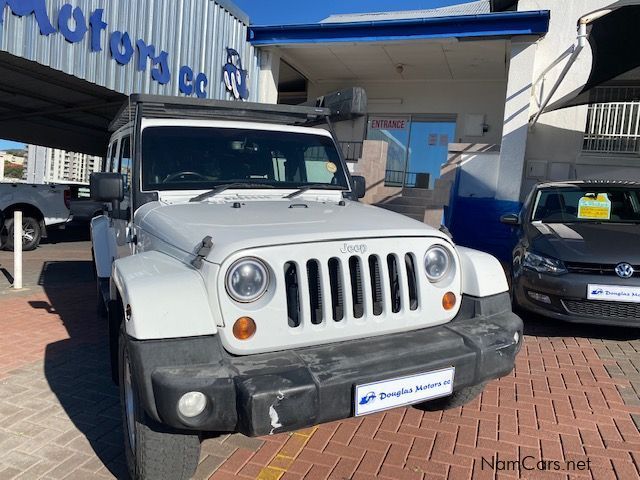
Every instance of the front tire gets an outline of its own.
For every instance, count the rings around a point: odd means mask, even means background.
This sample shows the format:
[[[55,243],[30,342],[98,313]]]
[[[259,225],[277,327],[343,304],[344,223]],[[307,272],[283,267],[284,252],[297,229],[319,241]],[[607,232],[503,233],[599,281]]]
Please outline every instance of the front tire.
[[[23,217],[23,238],[22,247],[23,251],[30,251],[35,250],[38,246],[42,237],[42,230],[39,221],[32,217]],[[4,250],[14,250],[14,219],[5,220],[5,233]]]
[[[149,418],[142,408],[138,388],[132,372],[130,360],[125,340],[125,335],[121,331],[119,346],[119,366],[120,394],[126,459],[130,475],[135,480],[186,480],[192,477],[197,467],[200,453],[200,441],[198,436],[194,434],[184,434],[156,422]]]

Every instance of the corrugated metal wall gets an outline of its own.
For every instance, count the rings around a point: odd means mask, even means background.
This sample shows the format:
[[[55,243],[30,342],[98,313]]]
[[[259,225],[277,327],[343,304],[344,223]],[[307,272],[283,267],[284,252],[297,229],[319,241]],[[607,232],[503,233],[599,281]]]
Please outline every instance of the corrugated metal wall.
[[[57,29],[60,8],[67,2],[82,9],[88,25],[90,14],[99,7],[104,9],[103,21],[109,25],[101,35],[102,52],[91,52],[89,31],[80,43],[68,43],[60,32],[45,36],[41,35],[34,15],[19,17],[11,14],[7,6],[4,12],[4,23],[0,25],[0,50],[39,63],[124,94],[141,93],[179,95],[178,72],[186,64],[197,74],[201,71],[208,76],[207,98],[228,99],[222,79],[222,68],[226,61],[226,46],[236,49],[242,57],[243,68],[248,70],[249,80],[250,100],[257,100],[258,64],[255,50],[247,41],[247,20],[238,18],[213,0],[38,0],[34,3],[45,2],[51,24]],[[140,39],[156,47],[156,54],[163,50],[169,53],[171,80],[167,85],[161,85],[152,79],[150,60],[145,71],[137,71],[137,51],[126,66],[119,65],[111,56],[109,45],[110,34],[115,31],[128,32],[135,50],[135,42]],[[70,29],[75,27],[72,19]]]

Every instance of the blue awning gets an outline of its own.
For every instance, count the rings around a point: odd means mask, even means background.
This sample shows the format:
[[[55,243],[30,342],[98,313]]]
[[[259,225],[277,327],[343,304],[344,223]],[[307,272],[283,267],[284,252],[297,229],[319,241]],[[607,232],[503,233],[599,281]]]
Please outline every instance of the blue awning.
[[[429,39],[454,37],[459,38],[486,37],[506,37],[522,35],[543,35],[548,32],[550,13],[547,9],[539,11],[506,12],[476,15],[394,20],[344,23],[326,23],[268,26],[251,26],[248,31],[248,40],[255,46],[283,45],[288,44],[315,44],[345,42],[372,42]]]

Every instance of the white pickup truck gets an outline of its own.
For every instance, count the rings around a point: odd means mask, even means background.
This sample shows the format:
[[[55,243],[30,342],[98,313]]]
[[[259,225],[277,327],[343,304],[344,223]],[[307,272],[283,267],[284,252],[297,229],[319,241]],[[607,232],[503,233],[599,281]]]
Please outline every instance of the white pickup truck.
[[[27,251],[36,249],[41,239],[47,237],[47,228],[64,224],[70,219],[70,192],[68,186],[60,185],[43,185],[19,183],[0,183],[0,218],[4,217],[4,222],[0,222],[0,246],[9,250],[13,249],[13,221],[15,211],[23,211],[23,250]]]
[[[412,404],[427,403],[426,408],[443,409],[461,405],[479,395],[486,382],[510,373],[522,341],[523,322],[512,313],[507,281],[500,263],[490,255],[456,246],[448,235],[413,219],[357,202],[366,189],[364,178],[350,175],[331,132],[312,126],[332,120],[326,109],[133,95],[113,123],[106,172],[91,175],[91,197],[112,206],[91,222],[98,286],[107,307],[113,378],[120,386],[127,463],[133,479],[187,479],[198,464],[201,434],[238,431],[251,436],[272,434]]]

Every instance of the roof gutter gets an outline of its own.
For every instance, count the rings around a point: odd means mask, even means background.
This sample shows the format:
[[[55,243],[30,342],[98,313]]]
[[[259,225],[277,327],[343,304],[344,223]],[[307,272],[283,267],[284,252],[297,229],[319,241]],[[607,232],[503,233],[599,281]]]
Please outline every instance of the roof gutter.
[[[416,19],[385,20],[358,22],[263,26],[251,26],[248,32],[248,41],[255,46],[298,44],[314,44],[344,42],[362,42],[441,38],[499,37],[519,35],[543,35],[547,33],[549,22],[549,10],[540,11],[506,12],[477,15],[420,18]]]

